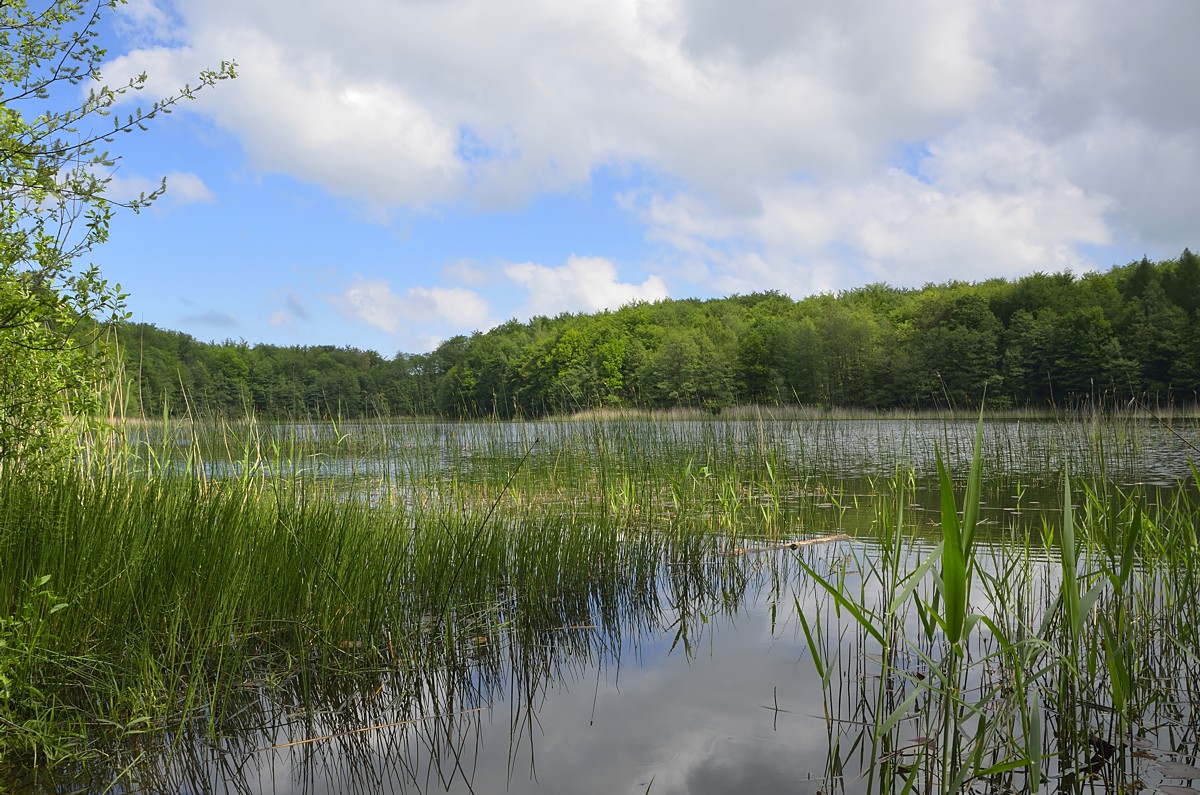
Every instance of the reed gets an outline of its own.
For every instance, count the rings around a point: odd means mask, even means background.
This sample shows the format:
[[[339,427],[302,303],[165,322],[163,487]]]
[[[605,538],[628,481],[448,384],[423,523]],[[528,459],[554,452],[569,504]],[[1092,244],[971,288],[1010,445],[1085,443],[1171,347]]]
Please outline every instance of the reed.
[[[115,424],[82,437],[80,461],[40,480],[0,471],[0,651],[0,745],[9,761],[83,765],[97,748],[121,749],[129,737],[179,738],[178,726],[219,734],[246,716],[357,682],[453,714],[483,703],[451,695],[538,668],[544,649],[584,649],[599,636],[616,645],[632,631],[673,632],[678,646],[689,651],[708,616],[737,603],[754,568],[794,541],[850,533],[856,540],[836,547],[849,558],[825,565],[801,552],[797,579],[827,601],[821,613],[794,601],[823,689],[860,692],[852,718],[873,728],[862,738],[831,729],[830,766],[848,774],[856,754],[872,791],[955,791],[987,779],[1036,790],[1048,777],[1087,773],[1094,736],[1131,738],[1146,730],[1148,712],[1186,696],[1194,686],[1200,513],[1191,492],[1121,485],[1122,476],[1139,468],[1148,427],[1127,423],[934,420],[906,423],[759,416],[749,419],[607,417],[531,423],[362,422],[286,425],[198,418]],[[116,752],[107,769],[144,769],[147,762]],[[828,704],[831,728],[848,702],[839,697]],[[1134,774],[1133,755],[1118,752],[1125,776]]]
[[[879,505],[875,531],[879,553],[865,563],[859,555],[849,562],[871,585],[847,591],[843,575],[821,575],[812,564],[801,563],[812,579],[813,597],[796,601],[817,673],[825,688],[831,745],[864,749],[861,769],[869,792],[959,792],[969,788],[1037,793],[1050,780],[1061,792],[1086,792],[1101,782],[1106,791],[1131,791],[1163,777],[1164,763],[1154,761],[1163,721],[1195,721],[1193,709],[1178,709],[1191,695],[1198,659],[1181,645],[1176,632],[1194,638],[1195,600],[1190,572],[1195,570],[1196,481],[1166,501],[1148,505],[1144,490],[1125,491],[1110,482],[1082,485],[1083,509],[1076,505],[1072,477],[1061,477],[1062,505],[1055,520],[1044,514],[1037,533],[1026,523],[1012,522],[1007,543],[978,544],[981,423],[972,464],[961,493],[945,467],[940,467],[940,542],[925,555],[910,554],[923,543],[915,529],[902,549],[911,550],[903,567],[894,565],[895,536],[905,526],[895,518],[912,498],[912,479],[892,481],[893,501]],[[843,783],[848,760],[841,755],[830,765],[830,781]],[[855,657],[847,662],[843,637],[847,630],[857,636]],[[837,607],[832,619],[818,607],[823,600]],[[849,699],[832,697],[845,688],[861,694]]]

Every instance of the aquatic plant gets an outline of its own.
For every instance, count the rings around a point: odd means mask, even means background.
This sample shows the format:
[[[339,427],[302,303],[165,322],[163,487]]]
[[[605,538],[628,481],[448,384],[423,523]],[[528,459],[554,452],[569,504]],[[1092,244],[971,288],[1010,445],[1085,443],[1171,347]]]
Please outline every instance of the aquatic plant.
[[[544,656],[621,643],[633,626],[673,636],[676,648],[691,654],[707,619],[739,601],[755,567],[767,567],[777,587],[816,588],[828,606],[812,614],[805,599],[793,602],[823,688],[863,696],[829,701],[830,770],[851,778],[861,771],[871,792],[923,787],[951,791],[987,780],[1035,790],[1049,777],[1088,773],[1095,737],[1144,737],[1147,714],[1174,707],[1191,692],[1198,578],[1195,499],[1186,491],[1120,485],[1120,477],[1137,469],[1147,430],[1100,428],[1074,423],[882,423],[793,419],[444,424],[427,422],[287,425],[167,418],[88,433],[76,464],[37,481],[0,472],[0,616],[22,616],[30,584],[49,574],[57,609],[35,657],[72,664],[36,667],[22,680],[52,700],[61,768],[86,761],[77,749],[104,749],[103,770],[147,782],[198,736],[227,737],[246,717],[304,703],[321,713],[343,688],[385,693],[398,708],[377,719],[382,724],[462,712],[465,732],[480,699],[459,698],[528,675],[530,688],[554,674]],[[835,548],[849,558],[823,562],[800,542],[850,535]],[[1103,760],[1132,774],[1135,758],[1126,743]],[[792,547],[803,565],[790,576],[777,563]],[[314,714],[310,737],[342,732]],[[842,730],[862,723],[873,727],[869,737]],[[126,753],[134,736],[150,756]]]
[[[1123,491],[1110,483],[1084,487],[1084,510],[1076,507],[1071,480],[1064,472],[1058,522],[1043,514],[1039,532],[1014,522],[1008,543],[977,544],[980,434],[960,507],[950,475],[941,467],[941,541],[924,555],[915,534],[904,546],[904,566],[895,566],[895,536],[904,526],[897,518],[911,496],[911,480],[893,480],[891,511],[881,510],[876,530],[880,554],[857,556],[826,575],[802,561],[820,595],[837,607],[834,617],[795,601],[818,674],[829,696],[848,686],[861,696],[826,704],[831,747],[830,780],[844,784],[849,774],[845,746],[864,754],[859,767],[869,792],[954,791],[983,787],[991,791],[1037,792],[1050,779],[1063,791],[1082,791],[1101,781],[1108,791],[1132,791],[1157,778],[1161,782],[1177,743],[1162,735],[1163,719],[1195,721],[1189,699],[1200,661],[1176,641],[1177,631],[1194,638],[1195,600],[1186,572],[1196,569],[1194,532],[1198,514],[1194,490],[1178,490],[1169,502],[1148,509],[1144,494]],[[853,660],[847,662],[843,637],[848,619],[858,639]],[[844,571],[850,567],[864,574],[858,590],[846,589]]]

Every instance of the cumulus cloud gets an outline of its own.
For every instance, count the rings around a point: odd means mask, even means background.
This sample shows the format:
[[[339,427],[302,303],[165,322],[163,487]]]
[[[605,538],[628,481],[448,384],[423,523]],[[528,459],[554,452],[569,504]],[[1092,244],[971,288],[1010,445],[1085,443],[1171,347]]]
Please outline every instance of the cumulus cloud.
[[[491,281],[491,276],[487,270],[478,263],[470,260],[460,259],[445,266],[442,270],[443,275],[453,281],[469,287],[483,287]]]
[[[171,205],[183,205],[195,203],[210,203],[216,198],[200,177],[191,172],[171,172],[166,175],[167,192],[158,201]],[[127,202],[159,189],[162,184],[161,180],[155,181],[143,176],[137,175],[127,177],[113,174],[105,190],[105,197],[120,202]]]
[[[1062,146],[1063,172],[1082,189],[1112,197],[1107,216],[1116,234],[1131,243],[1167,248],[1170,254],[1179,253],[1173,249],[1196,240],[1189,231],[1200,209],[1195,175],[1200,172],[1200,135],[1195,131],[1187,133],[1156,129],[1135,119],[1106,116]]]
[[[653,235],[689,256],[710,264],[708,280],[739,292],[771,285],[799,294],[854,286],[875,280],[915,287],[927,281],[1021,275],[1035,269],[1091,268],[1077,245],[1104,245],[1111,241],[1111,229],[1105,219],[1113,200],[1104,193],[1084,191],[1066,177],[1063,154],[1009,129],[982,128],[949,135],[931,145],[915,174],[893,168],[878,178],[858,184],[838,186],[782,184],[760,191],[761,212],[733,218],[691,195],[630,194],[624,198],[626,206],[641,215]]]
[[[403,88],[377,77],[358,77],[346,73],[329,52],[298,53],[250,29],[220,34],[206,51],[239,53],[240,79],[203,98],[218,123],[238,134],[254,164],[262,171],[288,174],[320,185],[334,193],[355,198],[370,208],[431,205],[457,194],[463,168],[455,155],[459,130],[408,96]],[[194,47],[159,47],[140,50],[115,60],[104,69],[107,76],[144,72],[157,75],[152,89],[164,95],[212,63]]]
[[[508,266],[504,272],[510,280],[528,291],[527,312],[531,315],[554,315],[565,311],[578,312],[593,312],[616,308],[635,301],[652,301],[668,297],[667,288],[660,277],[652,275],[640,284],[619,282],[616,266],[609,260],[598,257],[571,256],[565,265],[555,268],[528,262]]]
[[[177,21],[172,19],[166,8],[157,4],[152,0],[126,0],[115,7],[116,15],[116,24],[121,32],[132,37],[136,40],[145,44],[175,39],[180,32],[177,27]]]
[[[167,186],[166,196],[173,202],[180,204],[212,202],[215,197],[201,178],[192,173],[182,172],[171,172],[166,176]]]
[[[487,327],[490,322],[490,310],[488,304],[478,293],[464,288],[414,287],[402,293],[395,293],[386,279],[360,279],[355,280],[342,294],[330,299],[337,310],[345,317],[359,321],[393,335],[403,332],[412,333],[414,329],[425,326],[446,327],[456,332]]]
[[[489,0],[420,3],[296,0],[284,15],[268,0],[178,0],[162,18],[149,0],[133,6],[145,26],[172,26],[176,41],[136,48],[105,67],[114,77],[148,71],[162,94],[223,58],[237,57],[242,77],[189,105],[236,135],[259,170],[292,175],[381,211],[465,202],[486,208],[519,206],[540,195],[586,185],[599,167],[635,166],[652,177],[625,198],[680,274],[713,289],[807,289],[854,285],[862,275],[912,281],[1092,265],[1082,252],[1115,239],[1169,252],[1189,242],[1200,207],[1200,181],[1188,178],[1200,164],[1200,82],[1192,78],[1190,37],[1200,25],[1200,4],[1155,0],[1135,5],[1109,0],[986,4],[923,0],[893,8],[861,0],[827,3],[750,0],[734,5],[714,0],[532,0],[518,12]],[[511,267],[508,278],[534,291],[530,306],[548,311],[595,306],[599,296],[659,295],[663,284],[622,285],[602,263],[591,270],[528,264]],[[380,324],[391,299],[365,287],[340,299]]]
[[[919,136],[989,89],[988,66],[970,46],[975,14],[967,4],[925,0],[924,11],[829,7],[790,14],[790,25],[779,25],[774,46],[759,50],[758,32],[729,24],[704,3],[586,0],[565,6],[545,0],[529,4],[521,14],[486,0],[436,4],[397,4],[381,0],[355,0],[339,5],[299,0],[283,16],[264,0],[212,0],[177,4],[189,33],[186,45],[139,49],[109,64],[106,74],[150,73],[163,92],[221,57],[237,57],[242,77],[198,104],[239,135],[261,168],[296,174],[334,190],[384,202],[414,206],[470,193],[488,201],[521,202],[540,192],[583,183],[597,166],[613,162],[652,162],[735,205],[748,201],[747,184],[780,173],[851,170],[876,161],[878,145],[898,135]],[[770,58],[724,58],[729,49],[774,55]]]

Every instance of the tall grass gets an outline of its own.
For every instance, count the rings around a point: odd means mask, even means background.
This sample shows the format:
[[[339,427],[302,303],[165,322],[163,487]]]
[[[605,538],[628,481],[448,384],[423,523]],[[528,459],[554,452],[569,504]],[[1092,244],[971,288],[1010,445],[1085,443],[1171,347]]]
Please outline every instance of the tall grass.
[[[96,749],[98,732],[125,737],[201,719],[214,735],[223,730],[247,681],[273,683],[385,670],[436,679],[493,645],[531,650],[570,627],[600,627],[611,635],[626,616],[676,588],[693,591],[684,572],[720,579],[735,574],[738,562],[720,553],[721,538],[701,523],[670,516],[662,527],[626,522],[636,505],[612,510],[611,492],[596,484],[584,503],[563,493],[562,472],[578,465],[567,457],[530,457],[539,440],[520,437],[522,456],[486,449],[486,472],[474,471],[467,461],[472,429],[422,427],[425,458],[382,480],[374,470],[364,479],[355,459],[383,439],[352,440],[338,429],[302,428],[296,436],[277,438],[250,424],[221,426],[206,438],[195,425],[138,430],[140,437],[91,441],[79,466],[37,481],[0,472],[0,583],[0,615],[13,615],[0,626],[2,761],[84,762]]]
[[[1111,483],[1075,485],[1065,472],[1061,478],[1062,508],[1041,518],[1041,527],[1012,522],[1007,543],[978,544],[981,426],[974,459],[961,492],[945,469],[941,470],[940,542],[931,549],[914,530],[905,544],[896,547],[900,511],[912,499],[911,478],[892,481],[893,500],[881,505],[875,528],[880,554],[852,560],[864,581],[855,592],[844,588],[844,562],[824,574],[807,563],[817,598],[838,608],[833,616],[798,598],[796,603],[817,671],[827,692],[827,722],[831,739],[830,779],[836,788],[849,788],[847,746],[860,752],[859,770],[869,792],[1038,792],[1050,787],[1061,792],[1133,792],[1155,783],[1171,791],[1170,777],[1200,779],[1200,770],[1174,759],[1187,748],[1178,738],[1198,725],[1192,696],[1200,662],[1195,652],[1197,543],[1200,510],[1194,482],[1165,502],[1148,503],[1143,490],[1124,491]],[[845,661],[845,632],[857,636],[853,661]],[[836,695],[847,690],[859,694],[847,699]]]
[[[625,418],[529,423],[267,424],[245,420],[119,423],[83,436],[79,462],[45,479],[0,472],[0,623],[0,674],[33,689],[0,689],[0,749],[23,766],[36,754],[60,765],[82,764],[105,748],[107,768],[151,778],[163,766],[123,754],[121,740],[152,734],[161,748],[181,753],[183,734],[225,735],[255,714],[264,722],[282,706],[351,686],[407,704],[400,721],[472,710],[504,676],[530,676],[529,688],[550,676],[545,649],[575,660],[642,629],[671,632],[686,650],[711,600],[733,605],[761,551],[809,538],[854,533],[854,565],[868,575],[854,581],[841,569],[804,569],[884,663],[869,703],[875,737],[853,744],[864,756],[872,787],[911,786],[952,791],[985,777],[1009,775],[1035,787],[1049,771],[1078,769],[1088,749],[1096,704],[1105,704],[1108,733],[1136,734],[1140,711],[1174,697],[1145,685],[1159,675],[1139,652],[1162,639],[1145,628],[1170,619],[1172,648],[1195,642],[1196,509],[1185,492],[1155,502],[1149,489],[1128,494],[1113,484],[1139,468],[1145,428],[1072,422],[983,425],[946,420],[902,424],[801,418],[651,422]],[[866,658],[840,649],[844,628],[800,612],[824,686],[847,688],[846,664],[869,686]],[[1057,477],[1067,463],[1081,479],[1075,493]],[[664,602],[679,620],[668,628],[656,624]],[[1009,711],[1002,720],[989,711],[999,698]],[[911,736],[925,737],[914,767]],[[1082,510],[1066,509],[1075,494],[1085,495]],[[1052,739],[1068,751],[1047,752]]]

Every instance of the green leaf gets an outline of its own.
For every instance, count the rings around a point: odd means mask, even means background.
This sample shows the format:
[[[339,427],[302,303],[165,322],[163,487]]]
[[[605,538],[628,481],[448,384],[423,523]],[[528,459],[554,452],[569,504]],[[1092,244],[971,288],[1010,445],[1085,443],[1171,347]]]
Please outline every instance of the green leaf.
[[[907,602],[934,564],[940,560],[944,542],[936,547],[916,569],[903,579],[901,588],[888,606],[888,613],[894,616],[902,605]]]
[[[825,679],[824,667],[822,662],[824,651],[815,642],[810,626],[797,597],[795,606],[815,667],[819,677],[823,680]]]
[[[913,687],[911,692],[905,699],[876,729],[876,738],[881,737],[888,734],[901,719],[910,714],[912,706],[915,702],[918,696],[922,691],[922,686],[918,684]]]
[[[823,588],[828,592],[838,606],[848,612],[864,630],[883,646],[887,645],[884,636],[878,627],[876,618],[866,612],[859,606],[845,596],[839,588],[825,580],[802,559],[796,558],[799,565]]]
[[[939,450],[936,454],[939,477],[943,542],[942,547],[942,565],[941,582],[944,605],[943,619],[947,640],[956,647],[961,642],[968,598],[967,568],[963,555],[963,544],[954,497],[953,485]]]

